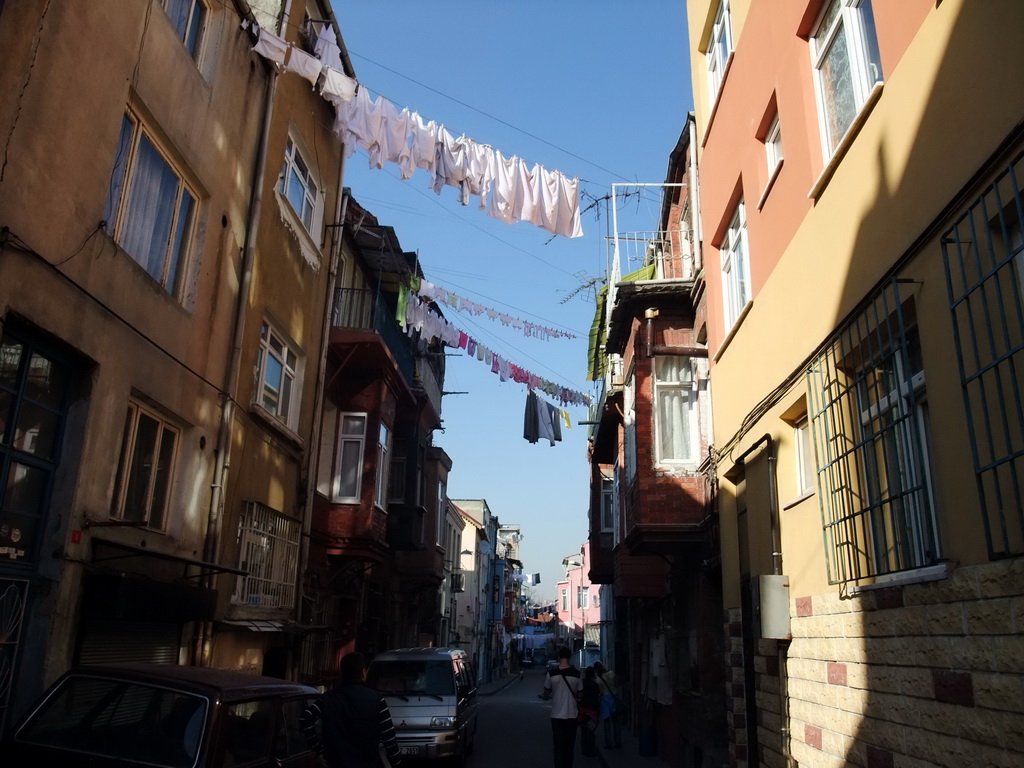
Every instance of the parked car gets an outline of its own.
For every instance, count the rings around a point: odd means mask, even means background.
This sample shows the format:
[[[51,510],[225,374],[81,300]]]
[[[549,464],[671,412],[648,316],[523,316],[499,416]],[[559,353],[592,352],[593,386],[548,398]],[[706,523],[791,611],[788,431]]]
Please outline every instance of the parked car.
[[[208,668],[134,663],[79,667],[63,675],[9,732],[0,745],[4,768],[36,768],[50,765],[65,768],[103,767],[199,768],[237,765],[300,768],[316,766],[316,756],[308,747],[299,726],[299,715],[319,693],[315,688],[278,679]]]
[[[433,760],[449,758],[458,765],[473,751],[477,726],[478,699],[475,673],[467,653],[459,648],[431,648],[395,649],[378,655],[368,665],[366,682],[385,696],[396,730],[396,736],[401,753],[408,756]]]

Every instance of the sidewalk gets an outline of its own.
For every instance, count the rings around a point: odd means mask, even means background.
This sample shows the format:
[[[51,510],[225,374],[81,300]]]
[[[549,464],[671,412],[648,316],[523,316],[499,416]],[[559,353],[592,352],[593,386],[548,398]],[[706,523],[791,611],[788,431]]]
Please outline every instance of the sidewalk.
[[[479,696],[489,696],[499,692],[512,683],[521,679],[521,672],[514,674],[510,674],[485,684],[480,684],[477,690]]]
[[[604,749],[603,732],[599,729],[597,733],[597,756],[603,768],[633,768],[638,765],[653,768],[662,768],[668,764],[657,756],[641,756],[638,738],[634,734],[624,730],[622,734],[622,748]]]

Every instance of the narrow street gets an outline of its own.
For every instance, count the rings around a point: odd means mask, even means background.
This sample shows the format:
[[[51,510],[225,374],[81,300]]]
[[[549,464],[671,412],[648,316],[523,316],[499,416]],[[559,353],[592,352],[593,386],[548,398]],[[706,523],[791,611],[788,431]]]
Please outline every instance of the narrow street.
[[[525,670],[522,680],[517,679],[499,692],[481,698],[479,710],[479,726],[475,751],[467,760],[467,768],[521,768],[526,765],[535,768],[549,768],[552,764],[552,741],[550,726],[550,703],[537,698],[543,687],[544,669]],[[601,762],[597,756],[585,757],[581,754],[578,739],[574,768],[599,768]],[[428,768],[428,761],[403,760],[403,765],[412,768]]]

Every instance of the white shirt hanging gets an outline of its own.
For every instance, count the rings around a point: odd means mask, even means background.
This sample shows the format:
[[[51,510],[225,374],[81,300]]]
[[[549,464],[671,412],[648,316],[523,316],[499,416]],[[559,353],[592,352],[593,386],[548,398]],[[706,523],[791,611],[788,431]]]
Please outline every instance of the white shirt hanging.
[[[328,100],[337,106],[339,102],[351,103],[355,96],[357,83],[354,79],[350,78],[341,71],[324,65],[322,73],[323,77],[321,88],[321,94]]]

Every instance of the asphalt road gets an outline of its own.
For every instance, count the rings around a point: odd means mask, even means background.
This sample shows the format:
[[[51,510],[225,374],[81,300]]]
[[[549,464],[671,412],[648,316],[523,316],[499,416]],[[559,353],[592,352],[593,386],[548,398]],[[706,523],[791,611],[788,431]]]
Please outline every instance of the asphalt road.
[[[549,768],[553,765],[550,720],[550,703],[539,698],[545,673],[543,669],[525,670],[522,680],[516,680],[498,693],[480,698],[477,740],[474,753],[467,758],[467,768]],[[578,739],[574,768],[602,768],[598,757],[585,757],[581,754]],[[429,768],[430,762],[414,761],[405,759],[402,768]]]

